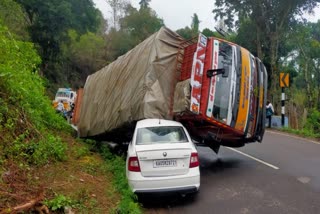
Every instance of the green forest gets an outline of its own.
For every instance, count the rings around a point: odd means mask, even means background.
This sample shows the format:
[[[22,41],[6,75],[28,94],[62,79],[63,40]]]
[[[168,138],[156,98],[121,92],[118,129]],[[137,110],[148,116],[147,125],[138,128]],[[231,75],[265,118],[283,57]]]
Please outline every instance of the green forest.
[[[84,86],[87,76],[107,65],[157,31],[166,24],[150,6],[150,0],[141,0],[139,9],[134,7],[128,0],[104,0],[110,5],[112,12],[110,19],[105,20],[100,10],[96,8],[93,0],[0,0],[0,170],[0,174],[16,170],[20,175],[30,171],[30,166],[43,167],[49,163],[62,161],[66,159],[67,148],[59,136],[63,133],[71,134],[72,130],[68,125],[52,108],[51,103],[54,94],[59,87],[70,87],[76,89]],[[240,45],[262,60],[268,70],[268,99],[273,103],[276,115],[281,115],[281,89],[279,85],[279,76],[281,72],[290,74],[290,87],[285,88],[286,98],[286,115],[289,119],[289,127],[285,130],[307,136],[319,138],[320,128],[320,21],[312,23],[302,18],[302,14],[311,13],[320,1],[316,0],[274,1],[253,1],[213,0],[216,29],[204,29],[200,32],[199,26],[201,22],[196,13],[191,14],[190,25],[175,31],[186,39],[191,39],[202,33],[207,36],[220,37]],[[9,201],[7,195],[13,195],[16,187],[12,187],[7,193],[8,186],[2,178],[0,182],[0,204],[6,203],[10,208],[20,201],[13,196]],[[36,194],[41,190],[39,189],[28,191]],[[223,35],[216,31],[224,31]],[[1,196],[5,192],[5,197]]]

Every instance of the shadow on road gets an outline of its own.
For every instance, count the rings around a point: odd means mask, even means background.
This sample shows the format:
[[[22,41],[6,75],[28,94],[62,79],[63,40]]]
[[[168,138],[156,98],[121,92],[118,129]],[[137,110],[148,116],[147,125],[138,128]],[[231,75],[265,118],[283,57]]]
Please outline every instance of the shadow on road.
[[[195,201],[197,197],[197,195],[190,195],[182,196],[178,194],[162,195],[154,195],[148,194],[150,195],[140,195],[138,198],[139,203],[141,203],[143,207],[147,209],[154,208],[154,209],[161,208],[165,208],[170,209],[170,207],[172,207],[181,206],[185,204],[189,204]]]
[[[190,195],[182,196],[178,194],[164,195],[156,195],[150,194],[146,195],[142,195],[138,196],[139,202],[147,210],[156,209],[156,210],[161,208],[167,210],[171,208],[184,206],[189,205],[195,203],[203,197],[201,191],[201,186],[199,193],[195,195]],[[241,160],[237,159],[229,158],[220,159],[218,158],[214,159],[210,158],[208,159],[204,158],[200,159],[201,167],[200,165],[201,175],[201,182],[205,181],[208,179],[212,179],[212,174],[221,174],[221,172],[228,171],[234,169],[239,168],[241,164]],[[212,185],[216,184],[212,181]]]
[[[212,161],[213,160],[206,160],[202,158],[200,158],[200,166],[201,172],[209,171],[212,172],[217,173],[222,171],[231,170],[229,169],[239,168],[241,165],[241,160],[233,158],[224,158],[222,159],[218,158]]]

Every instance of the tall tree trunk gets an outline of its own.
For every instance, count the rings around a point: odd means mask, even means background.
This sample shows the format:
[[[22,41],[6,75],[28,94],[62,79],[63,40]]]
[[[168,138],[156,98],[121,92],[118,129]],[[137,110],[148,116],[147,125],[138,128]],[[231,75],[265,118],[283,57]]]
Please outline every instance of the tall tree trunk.
[[[278,47],[277,46],[278,42],[277,41],[277,37],[275,32],[272,32],[270,35],[270,64],[269,79],[271,84],[270,85],[269,92],[269,96],[272,94],[276,94],[277,85],[278,83],[277,78],[278,80],[277,72],[278,74],[277,63],[277,51]]]
[[[302,54],[303,58],[305,62],[304,75],[304,79],[306,84],[307,102],[308,102],[307,104],[308,108],[313,108],[313,92],[310,85],[309,70],[309,60],[303,48],[302,49],[302,45],[298,42],[298,44],[300,51]],[[311,65],[312,65],[312,60],[311,63],[310,61]]]
[[[307,105],[309,109],[313,107],[312,92],[310,84],[309,76],[308,73],[309,73],[308,70],[309,68],[308,63],[307,61],[305,66],[304,73],[304,77],[306,85],[307,99],[308,102]]]
[[[318,88],[317,93],[318,93],[317,98],[317,110],[320,111],[320,88],[318,84]],[[318,83],[319,85],[320,79],[319,77]]]
[[[257,47],[257,55],[259,59],[263,61],[264,56],[263,55],[262,49],[261,34],[261,30],[259,26],[256,27],[257,32],[257,36],[256,40],[257,39],[256,43]]]
[[[316,69],[317,75],[317,110],[320,111],[320,69],[318,65]]]

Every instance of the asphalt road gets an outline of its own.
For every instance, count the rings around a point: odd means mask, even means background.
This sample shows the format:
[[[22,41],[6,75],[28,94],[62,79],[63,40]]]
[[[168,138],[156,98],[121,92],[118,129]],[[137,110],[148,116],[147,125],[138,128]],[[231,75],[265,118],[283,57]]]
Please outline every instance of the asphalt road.
[[[262,143],[249,144],[242,148],[235,149],[222,147],[218,155],[208,148],[202,147],[198,148],[200,158],[201,172],[201,184],[200,191],[197,196],[193,198],[189,197],[184,198],[176,196],[166,197],[154,197],[140,200],[145,209],[145,213],[221,213],[225,214],[230,213],[238,213],[249,214],[253,213],[266,214],[274,213],[303,214],[320,214],[320,142],[316,142],[284,134],[271,131],[267,131]]]

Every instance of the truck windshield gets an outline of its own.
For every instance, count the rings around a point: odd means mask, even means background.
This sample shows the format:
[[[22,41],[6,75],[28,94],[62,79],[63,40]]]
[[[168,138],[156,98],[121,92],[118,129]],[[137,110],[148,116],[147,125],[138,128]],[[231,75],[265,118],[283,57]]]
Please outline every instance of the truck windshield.
[[[218,61],[218,68],[224,68],[226,73],[228,73],[227,77],[224,77],[220,74],[216,76],[216,81],[213,111],[213,117],[218,120],[227,124],[230,125],[232,109],[230,104],[233,103],[233,96],[234,92],[233,81],[235,75],[235,71],[233,62],[233,58],[234,49],[231,45],[225,42],[219,42]]]
[[[62,97],[69,98],[70,92],[67,92],[59,91],[56,93],[56,97]]]
[[[159,127],[150,127],[142,128],[138,129],[137,135],[137,139],[136,144],[139,145],[151,144],[168,143],[181,143],[188,142],[187,136],[186,135],[182,127],[166,126],[163,126]]]

